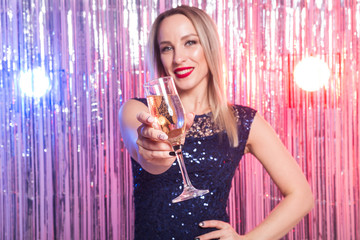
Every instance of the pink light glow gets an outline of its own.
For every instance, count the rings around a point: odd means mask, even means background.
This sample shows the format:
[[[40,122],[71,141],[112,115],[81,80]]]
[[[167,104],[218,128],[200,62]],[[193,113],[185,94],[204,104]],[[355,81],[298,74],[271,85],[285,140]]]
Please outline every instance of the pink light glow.
[[[323,87],[327,85],[330,75],[330,71],[327,64],[324,61],[317,57],[306,57],[299,62],[295,67],[294,74],[294,80],[297,85],[302,89],[310,92],[319,90]]]

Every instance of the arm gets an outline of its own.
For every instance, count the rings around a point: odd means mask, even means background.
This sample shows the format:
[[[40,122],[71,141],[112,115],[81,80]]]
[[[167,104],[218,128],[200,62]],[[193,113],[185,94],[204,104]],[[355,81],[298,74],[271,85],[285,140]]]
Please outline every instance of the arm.
[[[202,222],[200,226],[205,228],[212,227],[220,229],[197,237],[202,240],[223,237],[227,239],[254,239],[258,240],[267,239],[279,239],[290,231],[313,207],[313,197],[308,183],[306,179],[298,165],[282,143],[273,129],[260,115],[256,114],[250,130],[248,141],[246,146],[245,153],[250,152],[260,161],[284,196],[284,198],[261,223],[244,236],[239,236],[229,224],[221,221],[211,220]]]
[[[306,179],[297,163],[289,153],[272,128],[262,117],[256,114],[254,121],[251,128],[247,146],[247,150],[253,154],[262,164],[269,174],[284,196],[284,198],[277,206],[267,217],[264,221],[247,234],[245,239],[279,239],[290,231],[313,207],[313,196],[309,185]]]
[[[120,130],[125,145],[131,157],[135,160],[148,172],[154,174],[160,174],[166,171],[172,164],[177,159],[169,154],[172,150],[171,145],[166,141],[167,135],[154,124],[154,118],[149,114],[148,109],[144,104],[136,100],[129,100],[121,107],[119,113]],[[190,127],[193,121],[194,115],[192,114],[187,114],[187,126]]]

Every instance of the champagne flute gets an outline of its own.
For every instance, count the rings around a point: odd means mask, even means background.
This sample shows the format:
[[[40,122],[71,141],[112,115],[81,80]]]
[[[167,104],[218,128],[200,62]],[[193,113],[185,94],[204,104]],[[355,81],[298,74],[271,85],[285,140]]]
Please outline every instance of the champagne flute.
[[[155,119],[155,121],[168,136],[168,140],[172,147],[175,153],[177,161],[179,165],[183,180],[183,191],[179,196],[171,201],[174,203],[201,196],[209,192],[209,190],[197,190],[192,184],[187,173],[182,154],[182,141],[185,137],[185,130],[186,126],[185,121],[185,112],[179,97],[172,77],[168,76],[167,77],[163,77],[152,80],[144,84],[145,93],[147,100],[150,113]]]

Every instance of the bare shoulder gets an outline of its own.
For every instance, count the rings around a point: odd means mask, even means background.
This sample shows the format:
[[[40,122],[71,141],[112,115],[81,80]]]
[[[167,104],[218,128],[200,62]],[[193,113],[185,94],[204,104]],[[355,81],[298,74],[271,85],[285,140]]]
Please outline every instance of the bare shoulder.
[[[245,150],[245,153],[250,153],[248,152],[254,153],[253,151],[256,146],[262,143],[266,143],[266,142],[270,141],[271,138],[277,138],[277,136],[275,132],[269,123],[257,112],[253,120],[249,134]]]
[[[256,156],[262,163],[262,164],[267,165],[279,158],[291,158],[286,148],[271,125],[258,113],[256,113],[250,131],[246,147],[248,152],[249,152]]]
[[[276,133],[269,123],[257,112],[254,118],[250,131],[248,143],[249,144],[251,145],[256,144],[257,140],[261,140],[265,137],[266,138],[277,137]]]

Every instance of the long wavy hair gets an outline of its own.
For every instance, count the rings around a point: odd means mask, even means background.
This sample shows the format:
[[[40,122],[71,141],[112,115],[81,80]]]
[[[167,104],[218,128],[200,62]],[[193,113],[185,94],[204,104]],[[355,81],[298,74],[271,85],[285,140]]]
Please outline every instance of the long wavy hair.
[[[147,49],[147,60],[151,77],[158,77],[166,75],[165,70],[162,64],[160,56],[160,50],[158,42],[158,34],[160,23],[167,17],[177,14],[181,14],[187,17],[192,22],[199,37],[200,43],[202,45],[209,70],[208,99],[212,113],[213,120],[219,128],[226,131],[230,145],[234,147],[238,146],[238,140],[237,125],[233,110],[227,101],[226,95],[224,91],[224,81],[225,83],[223,68],[224,67],[222,49],[216,25],[208,14],[199,8],[183,5],[168,10],[162,13],[157,17],[152,26],[149,37]]]

